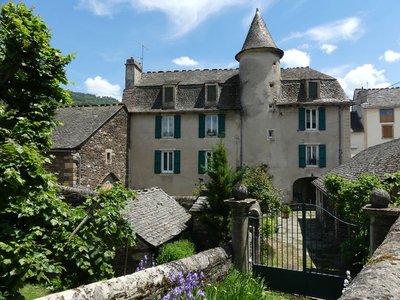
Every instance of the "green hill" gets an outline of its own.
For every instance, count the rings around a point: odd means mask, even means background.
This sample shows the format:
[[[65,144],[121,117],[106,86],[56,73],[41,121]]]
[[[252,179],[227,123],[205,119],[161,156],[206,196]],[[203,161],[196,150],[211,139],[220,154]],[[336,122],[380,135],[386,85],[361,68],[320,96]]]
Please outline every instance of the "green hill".
[[[119,102],[118,100],[112,97],[104,96],[96,96],[91,94],[76,92],[70,91],[70,94],[73,101],[74,105],[88,105],[109,104],[118,104]]]

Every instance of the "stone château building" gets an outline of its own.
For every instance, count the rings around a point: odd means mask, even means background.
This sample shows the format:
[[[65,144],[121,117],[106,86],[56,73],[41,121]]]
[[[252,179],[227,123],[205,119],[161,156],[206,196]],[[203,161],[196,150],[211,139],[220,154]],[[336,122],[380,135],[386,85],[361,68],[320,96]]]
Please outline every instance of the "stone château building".
[[[233,167],[252,166],[259,164],[267,164],[275,185],[284,191],[286,201],[312,200],[316,196],[311,181],[339,165],[350,157],[350,124],[349,101],[337,80],[330,76],[309,68],[295,68],[281,69],[280,60],[285,53],[276,46],[260,14],[257,10],[243,47],[235,57],[239,62],[239,69],[150,72],[144,73],[140,64],[131,58],[126,61],[126,84],[122,100],[129,112],[130,144],[128,186],[136,188],[159,186],[171,195],[190,195],[199,179],[203,177],[210,153],[215,144],[222,139],[228,151],[229,161]]]

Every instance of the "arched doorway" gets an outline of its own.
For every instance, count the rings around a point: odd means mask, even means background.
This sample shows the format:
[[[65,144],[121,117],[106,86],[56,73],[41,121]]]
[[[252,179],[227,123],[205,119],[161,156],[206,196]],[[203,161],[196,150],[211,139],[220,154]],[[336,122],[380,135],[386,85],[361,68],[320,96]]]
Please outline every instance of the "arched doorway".
[[[293,202],[296,203],[302,203],[302,202],[315,204],[316,200],[316,191],[314,186],[311,182],[317,178],[318,177],[304,177],[296,180],[293,184]]]

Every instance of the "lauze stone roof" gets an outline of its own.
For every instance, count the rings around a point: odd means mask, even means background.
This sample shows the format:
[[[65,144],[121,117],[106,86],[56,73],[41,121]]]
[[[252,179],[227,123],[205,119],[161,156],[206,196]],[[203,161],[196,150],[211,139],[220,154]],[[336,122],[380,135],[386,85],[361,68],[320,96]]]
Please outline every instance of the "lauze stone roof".
[[[148,243],[155,247],[159,246],[170,240],[178,235],[187,228],[186,224],[192,216],[170,196],[161,189],[159,188],[152,188],[150,189],[137,191],[138,195],[137,199],[129,201],[125,212],[124,213],[126,219],[133,224],[136,234]]]
[[[328,175],[333,174],[341,176],[347,180],[355,180],[361,175],[365,173],[373,174],[382,179],[385,174],[395,173],[400,171],[400,139],[396,139],[391,141],[367,148],[356,155],[346,162],[330,171],[329,173],[324,176],[313,181],[313,184],[321,190],[325,191],[324,178]]]
[[[122,105],[101,105],[97,106],[79,106],[56,109],[56,119],[64,125],[60,126],[57,126],[53,132],[52,136],[53,144],[52,149],[73,149],[78,148],[91,136],[119,111],[125,107]]]
[[[362,104],[362,107],[367,108],[373,108],[396,107],[400,107],[400,88],[399,87],[395,88],[391,88],[371,89],[355,89],[353,99],[355,103]]]
[[[162,89],[163,85],[176,85],[177,89],[175,105],[172,111],[184,111],[231,110],[241,110],[240,97],[239,69],[219,69],[205,70],[153,72],[143,73],[138,83],[132,88],[124,90],[123,103],[126,104],[130,112],[158,112],[169,111],[162,107]],[[278,105],[296,104],[300,103],[304,105],[311,104],[319,105],[330,104],[349,104],[349,100],[337,80],[330,76],[307,67],[302,68],[290,68],[281,70],[282,95],[277,102]],[[218,83],[220,90],[218,103],[213,106],[205,106],[205,83]],[[320,83],[320,98],[311,101],[306,99],[305,90],[305,85],[307,80],[318,80]]]

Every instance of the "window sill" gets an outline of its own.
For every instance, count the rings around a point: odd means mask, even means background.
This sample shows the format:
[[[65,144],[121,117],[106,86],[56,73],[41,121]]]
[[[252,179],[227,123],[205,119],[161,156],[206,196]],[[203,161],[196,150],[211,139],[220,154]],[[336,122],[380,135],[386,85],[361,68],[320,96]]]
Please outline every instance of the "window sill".
[[[306,165],[305,169],[306,168],[319,168],[319,166],[317,165]]]

